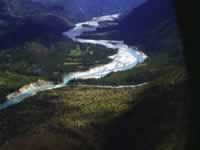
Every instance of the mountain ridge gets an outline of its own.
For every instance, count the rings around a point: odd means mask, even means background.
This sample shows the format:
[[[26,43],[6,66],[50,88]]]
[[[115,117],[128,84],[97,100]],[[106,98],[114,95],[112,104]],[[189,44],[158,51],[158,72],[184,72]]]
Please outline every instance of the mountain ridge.
[[[142,49],[146,52],[149,53],[154,52],[161,48],[165,47],[165,49],[169,46],[166,44],[163,45],[162,42],[167,38],[168,34],[170,39],[170,37],[175,37],[175,39],[179,44],[176,45],[181,45],[179,31],[178,26],[176,22],[176,17],[174,5],[173,0],[168,0],[164,1],[158,0],[150,0],[145,3],[139,7],[135,8],[132,12],[121,20],[118,27],[117,28],[119,31],[118,35],[115,37],[125,39],[126,42],[130,44],[134,45]],[[175,34],[177,35],[172,35]]]

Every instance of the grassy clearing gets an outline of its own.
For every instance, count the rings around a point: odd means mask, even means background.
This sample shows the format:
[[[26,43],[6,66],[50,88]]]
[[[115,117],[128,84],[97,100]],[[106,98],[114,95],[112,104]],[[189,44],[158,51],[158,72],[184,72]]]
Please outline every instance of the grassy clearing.
[[[77,44],[76,47],[73,48],[68,51],[65,51],[64,56],[65,56],[64,61],[64,72],[71,72],[87,70],[92,67],[96,66],[100,64],[105,64],[109,62],[108,56],[113,55],[117,51],[108,49],[102,46],[87,44]]]
[[[72,57],[80,57],[81,55],[81,50],[79,45],[77,45],[76,49],[74,49],[70,50],[70,51],[67,55],[67,56]]]
[[[2,150],[10,149],[15,150],[20,149],[25,150],[27,146],[31,150],[44,148],[53,150],[58,146],[60,150],[68,149],[73,150],[79,149],[84,150],[89,149],[93,150],[108,149],[117,149],[126,148],[127,150],[135,148],[137,146],[136,150],[142,150],[148,147],[155,147],[152,149],[172,150],[176,149],[178,143],[187,137],[179,138],[179,136],[186,132],[185,123],[186,117],[182,117],[185,112],[185,103],[188,99],[187,90],[185,80],[186,79],[181,70],[171,70],[169,74],[162,75],[152,82],[147,85],[133,89],[110,89],[70,88],[64,88],[41,93],[31,98],[16,106],[0,112],[1,123],[0,126],[0,140],[4,142],[9,140],[9,144],[1,145]],[[152,140],[151,144],[147,143]]]
[[[71,90],[66,92],[62,90],[58,91],[57,94],[63,98],[64,102],[64,107],[66,108],[62,115],[59,118],[59,122],[65,127],[74,127],[83,128],[91,125],[92,124],[97,124],[97,122],[100,122],[108,119],[128,109],[128,103],[130,96],[130,89],[119,90],[119,89],[115,90],[111,89],[106,90],[104,89],[73,89]],[[70,109],[70,108],[74,108],[75,109]]]
[[[10,146],[8,147],[14,150],[18,148],[15,144],[21,143],[23,145],[27,143],[36,144],[39,148],[49,143],[48,146],[49,147],[61,144],[61,150],[70,147],[70,149],[99,149],[103,139],[103,131],[105,127],[103,124],[110,121],[124,112],[128,110],[131,99],[131,89],[125,89],[121,90],[117,89],[113,90],[97,89],[71,88],[66,88],[64,89],[60,89],[43,93],[33,97],[16,106],[0,112],[1,123],[0,134],[0,140],[3,141],[10,139],[10,137],[17,137],[12,140],[9,140]],[[44,142],[38,142],[39,137]],[[27,139],[23,142],[21,141],[25,138]],[[12,119],[7,116],[13,116]],[[4,119],[5,114],[7,117]],[[6,148],[9,145],[5,145]]]
[[[80,65],[82,63],[76,62],[65,62],[64,65]]]

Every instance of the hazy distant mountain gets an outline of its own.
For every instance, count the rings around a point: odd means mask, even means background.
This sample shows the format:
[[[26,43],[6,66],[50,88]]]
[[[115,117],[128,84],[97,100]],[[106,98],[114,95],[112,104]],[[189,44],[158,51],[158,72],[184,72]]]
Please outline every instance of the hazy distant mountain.
[[[88,0],[87,2],[84,0],[73,0],[69,1],[66,1],[66,5],[65,8],[68,12],[69,11],[73,12],[76,17],[90,18],[90,17],[106,15],[110,14],[119,13],[126,13],[133,9],[133,8],[137,7],[142,4],[148,0]]]
[[[84,0],[1,0],[8,2],[9,7],[11,12],[16,15],[21,16],[25,16],[36,15],[46,13],[53,13],[61,16],[66,17],[75,22],[80,22],[78,21],[86,20],[92,17],[97,16],[107,15],[117,13],[123,13],[125,14],[134,8],[137,7],[142,4],[148,0],[113,0],[88,0],[87,2]]]

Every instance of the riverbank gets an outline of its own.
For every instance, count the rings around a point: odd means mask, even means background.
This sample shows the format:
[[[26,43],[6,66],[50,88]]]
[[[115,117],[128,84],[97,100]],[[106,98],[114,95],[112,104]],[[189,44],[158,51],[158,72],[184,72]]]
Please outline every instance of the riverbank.
[[[188,100],[188,92],[186,78],[173,78],[177,75],[171,72],[168,74],[163,74],[157,79],[147,85],[142,86],[132,89],[133,88],[114,89],[67,87],[43,92],[31,97],[19,104],[1,111],[0,114],[0,146],[1,150],[11,149],[15,150],[19,149],[26,150],[27,146],[30,150],[35,149],[46,148],[53,150],[58,147],[62,150],[69,148],[72,150],[79,149],[96,149],[94,150],[113,148],[119,145],[127,145],[132,148],[137,144],[141,147],[148,145],[143,139],[146,138],[153,141],[150,146],[155,146],[159,148],[175,147],[181,141],[185,142],[187,129],[186,126],[187,115],[183,115],[185,110],[183,106]],[[138,138],[131,142],[129,140],[129,135],[126,131],[126,127],[130,134]],[[138,127],[146,129],[135,132]],[[151,137],[150,131],[157,136]],[[171,76],[171,78],[166,78],[166,76]],[[124,131],[122,135],[120,131]]]
[[[75,79],[70,82],[69,85],[80,85],[84,84],[89,85],[100,85],[104,86],[109,85],[107,86],[113,85],[111,86],[130,85],[134,85],[152,81],[156,79],[161,75],[164,74],[168,74],[169,72],[173,72],[178,75],[178,73],[180,78],[184,78],[187,76],[187,72],[184,63],[184,59],[182,55],[177,53],[177,55],[175,51],[171,51],[173,52],[163,53],[163,52],[159,54],[149,57],[145,62],[139,64],[133,68],[129,70],[117,72],[114,72],[103,78],[99,79],[93,79],[81,80],[79,79],[75,80]]]
[[[122,41],[104,40],[82,39],[78,37],[86,32],[89,32],[96,31],[100,24],[102,22],[106,23],[107,22],[111,22],[119,18],[120,14],[115,14],[113,15],[103,16],[91,19],[92,20],[81,23],[76,24],[75,27],[68,31],[63,34],[72,40],[72,41],[77,42],[83,44],[89,44],[100,45],[105,47],[109,49],[117,50],[117,53],[107,58],[111,60],[112,61],[107,64],[94,67],[95,68],[91,68],[87,71],[84,71],[74,72],[64,75],[62,83],[54,84],[50,84],[39,86],[33,89],[26,89],[25,93],[24,90],[19,90],[19,92],[14,93],[14,96],[8,101],[0,105],[0,109],[4,109],[12,105],[17,104],[31,96],[38,93],[39,92],[51,89],[55,89],[63,87],[67,85],[69,81],[73,80],[74,79],[96,79],[104,77],[110,73],[115,72],[128,70],[134,67],[138,64],[143,62],[147,57],[145,54],[134,49],[123,43],[125,42]],[[81,54],[80,47],[70,52],[68,56],[76,56]],[[51,62],[50,61],[47,65],[51,64]]]
[[[39,36],[38,38],[27,41],[21,45],[20,44],[15,47],[5,48],[0,48],[0,80],[1,78],[0,86],[1,90],[0,95],[0,103],[6,100],[6,96],[11,93],[17,90],[23,86],[29,84],[38,80],[49,80],[58,83],[62,82],[64,73],[87,70],[92,67],[105,64],[111,61],[107,57],[116,53],[116,50],[108,49],[102,46],[89,44],[80,44],[76,43],[61,35],[57,35],[49,33],[48,35]],[[9,46],[13,44],[11,39]],[[20,38],[22,36],[18,35]],[[5,39],[8,41],[10,39]]]
[[[0,103],[2,103],[6,101],[6,96],[11,93],[15,91],[16,91],[23,86],[32,83],[30,82],[34,82],[38,80],[39,78],[36,76],[30,76],[19,74],[12,72],[6,71],[8,72],[0,71]]]

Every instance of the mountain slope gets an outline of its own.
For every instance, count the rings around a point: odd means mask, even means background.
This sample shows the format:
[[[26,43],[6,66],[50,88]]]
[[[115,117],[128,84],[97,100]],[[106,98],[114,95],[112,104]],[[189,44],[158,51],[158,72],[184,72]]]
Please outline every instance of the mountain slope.
[[[126,39],[127,43],[129,43],[139,47],[148,53],[150,51],[155,51],[156,49],[160,49],[161,46],[163,41],[167,38],[167,36],[171,38],[172,36],[176,38],[176,44],[179,39],[180,39],[176,23],[176,19],[174,7],[173,2],[172,0],[167,0],[163,1],[159,0],[149,0],[149,1],[145,3],[139,7],[134,9],[131,13],[120,22],[118,29],[120,30],[120,34],[118,36],[121,38]],[[174,34],[175,35],[170,35],[170,34]]]
[[[60,34],[65,31],[71,28],[73,26],[70,22],[66,17],[62,17],[55,12],[56,13],[50,13],[49,14],[50,10],[49,8],[46,9],[42,7],[38,4],[33,5],[30,1],[25,1],[27,2],[22,4],[23,1],[19,1],[3,0],[0,3],[0,39],[1,43],[0,48],[6,48],[10,46],[14,47],[18,44],[22,43],[28,40],[39,37],[44,36],[48,37],[50,33],[51,34]],[[33,9],[35,13],[31,14],[27,12],[27,8],[22,5],[27,5],[28,3],[31,8],[28,9]],[[15,10],[15,9],[19,10],[22,14],[18,14]]]

